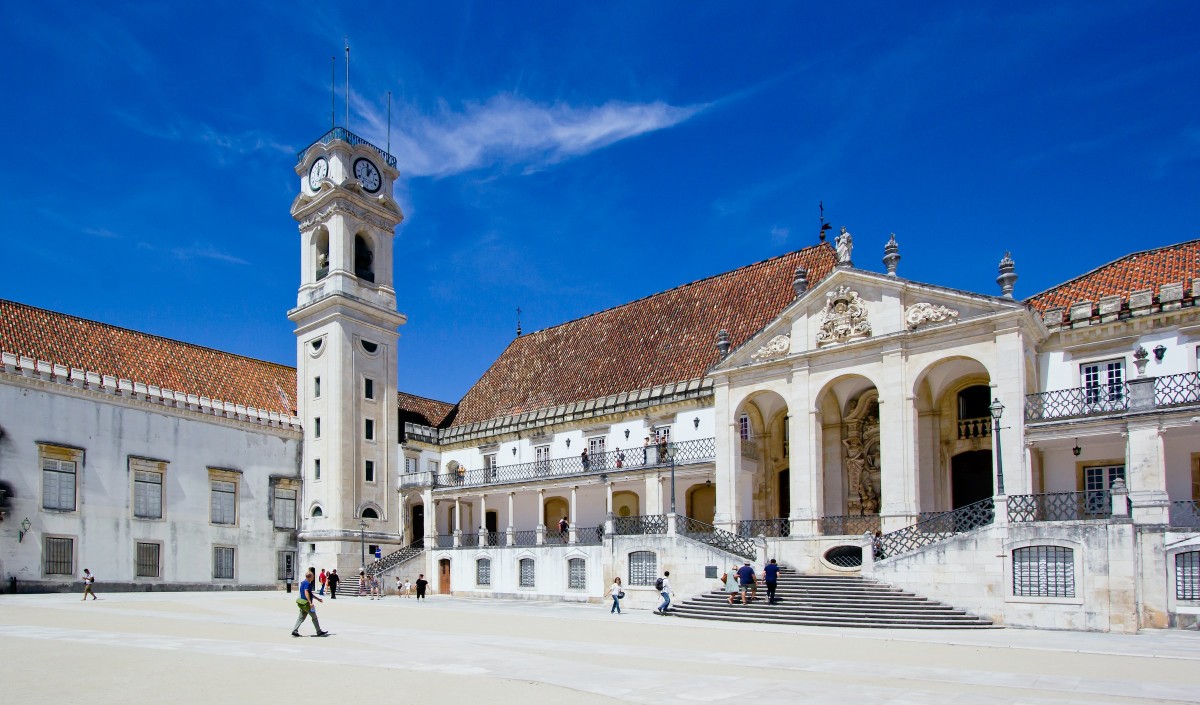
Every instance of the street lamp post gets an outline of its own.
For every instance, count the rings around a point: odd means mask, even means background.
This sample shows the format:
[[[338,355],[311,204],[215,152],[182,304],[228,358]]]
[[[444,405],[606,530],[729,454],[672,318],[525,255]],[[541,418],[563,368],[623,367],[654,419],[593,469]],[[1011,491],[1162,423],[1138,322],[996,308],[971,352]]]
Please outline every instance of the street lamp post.
[[[989,411],[994,421],[993,436],[996,459],[997,487],[997,495],[1005,495],[1003,468],[1003,462],[1001,450],[1000,425],[1000,421],[1004,408],[997,397],[989,407]]]
[[[360,519],[360,539],[361,561],[361,568],[365,573],[365,529],[367,525],[364,519]]]
[[[673,442],[668,447],[666,454],[671,462],[671,497],[670,510],[671,514],[676,514],[676,494],[675,471],[675,459],[677,452],[677,448]]]

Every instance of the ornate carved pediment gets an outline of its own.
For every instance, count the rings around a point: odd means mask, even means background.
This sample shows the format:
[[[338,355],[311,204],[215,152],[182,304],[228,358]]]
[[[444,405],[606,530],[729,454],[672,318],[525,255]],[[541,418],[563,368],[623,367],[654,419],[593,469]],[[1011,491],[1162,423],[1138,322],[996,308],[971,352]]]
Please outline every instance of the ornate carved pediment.
[[[781,334],[776,336],[751,355],[751,359],[757,361],[764,361],[774,359],[786,355],[790,350],[790,336]]]
[[[943,306],[924,302],[914,304],[906,309],[904,316],[905,324],[909,330],[913,330],[923,325],[931,323],[940,323],[950,321],[956,321],[959,315],[959,311]]]
[[[820,328],[817,334],[816,341],[819,346],[846,342],[852,339],[871,336],[872,327],[867,317],[867,308],[859,297],[858,292],[850,290],[848,286],[842,286],[827,294],[826,305],[820,316]]]

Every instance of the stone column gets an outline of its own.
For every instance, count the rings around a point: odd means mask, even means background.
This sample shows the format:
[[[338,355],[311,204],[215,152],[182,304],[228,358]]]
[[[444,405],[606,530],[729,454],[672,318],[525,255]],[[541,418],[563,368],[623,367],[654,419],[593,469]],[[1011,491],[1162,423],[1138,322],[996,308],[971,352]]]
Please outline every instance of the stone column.
[[[1127,423],[1126,475],[1130,501],[1133,507],[1133,521],[1137,524],[1168,524],[1170,501],[1167,493],[1165,451],[1161,428],[1156,418],[1132,420]]]
[[[402,491],[398,491],[398,502],[397,506],[398,524],[398,534],[401,546],[407,545],[408,541],[407,536],[408,513],[407,500]]]
[[[479,546],[483,546],[486,545],[487,530],[486,527],[486,517],[487,513],[486,504],[486,494],[480,494],[480,511],[479,542]]]
[[[791,498],[790,535],[795,536],[813,536],[819,534],[819,520],[824,514],[823,452],[821,446],[821,418],[818,412],[812,410],[805,383],[805,391],[790,416],[790,436],[791,440],[789,473]]]
[[[613,481],[606,482],[606,503],[605,536],[612,536],[614,529]]]
[[[577,506],[577,487],[572,485],[570,497],[570,516],[568,536],[568,541],[571,545],[577,543],[577,525],[578,521]]]
[[[453,546],[457,548],[461,546],[461,507],[459,498],[455,496],[454,503],[454,529],[452,533],[453,535]]]
[[[643,504],[642,515],[658,514],[662,512],[662,507],[661,496],[658,491],[659,485],[659,480],[657,476],[653,475],[648,475],[645,479],[645,498]]]
[[[538,489],[538,505],[537,509],[538,523],[536,528],[537,532],[537,545],[542,545],[545,541],[545,535],[546,527],[544,523],[544,514],[545,508],[544,495],[545,489]]]
[[[432,488],[424,490],[422,494],[423,505],[425,509],[423,518],[425,527],[425,544],[427,548],[437,547],[437,523],[436,519],[437,503],[432,497]]]
[[[882,530],[886,533],[915,523],[919,513],[916,468],[916,420],[915,400],[908,391],[903,356],[899,350],[884,351],[879,401],[880,421],[881,516]]]
[[[507,539],[506,544],[512,547],[515,543],[515,528],[514,524],[515,518],[514,510],[515,496],[515,492],[508,492],[508,510],[507,533]]]
[[[733,409],[729,408],[729,385],[723,379],[714,385],[715,466],[714,471],[714,483],[716,490],[716,504],[714,518],[714,526],[736,532],[737,522],[741,517],[738,507],[738,479],[740,464],[740,437]]]
[[[1032,487],[1031,467],[1025,462],[1024,425],[1025,353],[1019,326],[1014,320],[1008,330],[997,331],[995,348],[997,356],[992,368],[992,399],[998,399],[1005,408],[1000,422],[1001,430],[1000,448],[1003,461],[1005,492],[1009,494],[1028,494],[1033,492]]]

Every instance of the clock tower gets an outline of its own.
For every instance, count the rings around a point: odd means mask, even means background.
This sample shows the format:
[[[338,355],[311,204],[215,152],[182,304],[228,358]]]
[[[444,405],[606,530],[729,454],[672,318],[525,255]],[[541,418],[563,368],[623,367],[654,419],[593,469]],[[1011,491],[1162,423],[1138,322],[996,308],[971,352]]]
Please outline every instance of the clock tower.
[[[398,467],[397,330],[407,318],[397,311],[393,280],[393,236],[404,215],[392,195],[393,183],[399,174],[394,157],[343,128],[334,128],[301,153],[295,170],[301,182],[290,212],[299,223],[301,275],[297,306],[287,314],[296,327],[298,413],[304,425],[302,460],[303,496],[298,576],[309,566],[336,568],[349,576],[361,563],[360,536],[369,544],[395,544],[401,541],[397,500]]]

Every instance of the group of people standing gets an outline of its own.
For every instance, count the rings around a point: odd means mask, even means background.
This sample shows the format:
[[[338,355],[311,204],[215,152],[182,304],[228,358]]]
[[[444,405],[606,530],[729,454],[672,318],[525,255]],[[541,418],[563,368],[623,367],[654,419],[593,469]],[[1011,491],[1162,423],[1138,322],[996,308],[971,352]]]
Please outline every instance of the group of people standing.
[[[740,596],[741,604],[745,605],[756,599],[759,581],[759,577],[748,560],[740,567],[734,566],[731,571],[722,575],[721,580],[725,591],[729,594],[728,601],[730,605],[735,604],[735,599]],[[764,568],[761,580],[766,590],[768,604],[775,604],[779,572],[779,567],[775,559],[771,559]]]

